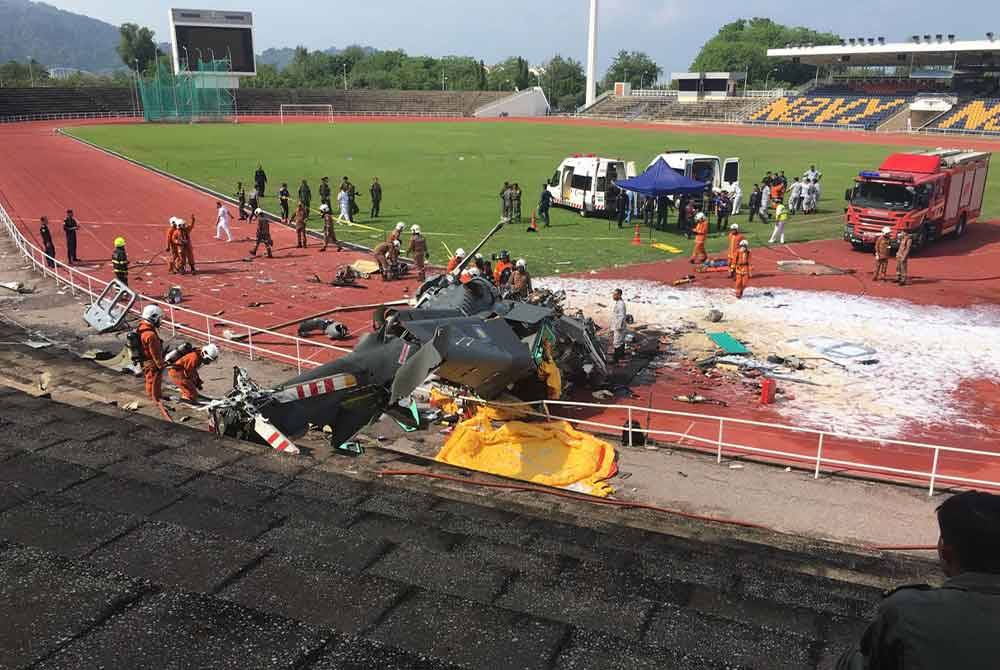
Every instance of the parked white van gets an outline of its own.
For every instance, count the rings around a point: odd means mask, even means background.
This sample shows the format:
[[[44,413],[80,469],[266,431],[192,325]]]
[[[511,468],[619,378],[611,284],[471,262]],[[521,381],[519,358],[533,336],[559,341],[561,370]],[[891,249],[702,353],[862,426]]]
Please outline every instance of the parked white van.
[[[615,190],[614,181],[635,176],[636,172],[634,163],[616,159],[598,157],[592,154],[588,155],[576,154],[562,161],[548,182],[547,189],[551,195],[553,205],[578,211],[583,215],[594,214],[607,216],[614,211],[613,195]]]
[[[720,157],[703,154],[692,153],[685,149],[668,151],[655,156],[649,163],[650,167],[658,160],[662,158],[668,166],[680,174],[694,180],[709,184],[714,191],[722,190],[731,192],[740,178],[740,158],[727,158],[723,161]]]

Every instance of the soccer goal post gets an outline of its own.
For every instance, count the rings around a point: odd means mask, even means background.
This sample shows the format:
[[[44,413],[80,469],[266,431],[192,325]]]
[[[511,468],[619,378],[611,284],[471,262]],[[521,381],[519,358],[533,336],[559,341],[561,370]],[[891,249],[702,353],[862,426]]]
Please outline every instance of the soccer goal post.
[[[334,108],[332,104],[281,104],[279,111],[282,125],[285,124],[287,119],[306,118],[317,120],[323,120],[332,124],[334,116]]]

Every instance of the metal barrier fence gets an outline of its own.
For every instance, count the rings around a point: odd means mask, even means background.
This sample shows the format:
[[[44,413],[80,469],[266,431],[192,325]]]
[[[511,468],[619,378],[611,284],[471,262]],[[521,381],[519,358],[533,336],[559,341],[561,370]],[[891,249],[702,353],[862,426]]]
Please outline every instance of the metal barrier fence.
[[[814,123],[806,122],[776,121],[752,120],[748,119],[741,122],[746,125],[753,125],[779,127],[810,128],[827,129],[854,130],[866,130],[865,126],[861,124]]]
[[[128,112],[72,112],[17,115],[4,117],[0,117],[0,123],[12,123],[69,120],[111,119],[136,119],[140,120],[144,118],[142,112],[126,111]],[[409,117],[432,118],[459,118],[467,116],[458,111],[452,112],[426,111],[407,111],[403,110],[393,111],[378,110],[364,111],[339,111],[335,109],[332,113],[327,111],[322,114],[305,115],[296,115],[305,118],[310,116],[319,117],[337,116],[348,117]],[[259,117],[280,116],[280,108],[271,110],[240,110],[234,113],[227,114],[225,118]],[[214,118],[209,114],[205,118]]]
[[[304,351],[312,355],[323,352],[348,353],[350,349],[305,339],[194,311],[145,296],[140,294],[132,310],[137,314],[148,304],[158,304],[164,310],[165,318],[161,329],[169,328],[172,336],[180,334],[208,343],[213,342],[222,348],[245,354],[251,359],[264,358],[296,366],[299,372],[322,364],[305,355]],[[82,293],[93,301],[99,296],[109,282],[88,274],[54,259],[49,261],[43,251],[26,239],[4,208],[0,205],[0,223],[25,259],[30,261],[33,269],[69,288],[73,294]],[[212,334],[213,326],[230,330],[238,339]]]
[[[847,470],[927,482],[929,496],[933,496],[937,485],[941,482],[1000,489],[1000,481],[973,478],[940,472],[941,455],[957,454],[995,459],[1000,463],[1000,453],[958,448],[919,442],[858,435],[799,427],[775,423],[629,405],[615,405],[555,400],[508,403],[483,401],[474,397],[459,396],[460,400],[515,410],[520,413],[541,418],[558,419],[599,432],[627,435],[627,445],[632,448],[635,435],[669,438],[694,443],[693,450],[715,452],[718,464],[722,462],[723,454],[745,454],[768,459],[809,464],[817,480],[822,471]],[[825,446],[829,451],[831,440],[847,441],[880,448],[895,447],[917,450],[928,463],[927,470],[881,465],[876,463],[832,458],[824,453]],[[620,424],[576,418],[559,412],[559,408],[592,409],[619,413],[625,420]],[[772,448],[762,445],[772,440],[775,432],[814,441],[809,453]],[[640,427],[639,417],[655,417],[671,418],[686,422],[689,427],[683,431]],[[717,427],[717,432],[710,438],[691,435],[691,422],[703,422]],[[732,435],[734,427],[744,427],[744,439],[748,433],[752,439],[750,445],[727,441],[726,434]],[[635,426],[629,431],[624,426]]]
[[[103,119],[142,118],[142,113],[133,111],[124,111],[120,112],[76,112],[54,113],[30,114],[0,117],[0,123],[16,123],[38,121],[44,121],[78,119]]]

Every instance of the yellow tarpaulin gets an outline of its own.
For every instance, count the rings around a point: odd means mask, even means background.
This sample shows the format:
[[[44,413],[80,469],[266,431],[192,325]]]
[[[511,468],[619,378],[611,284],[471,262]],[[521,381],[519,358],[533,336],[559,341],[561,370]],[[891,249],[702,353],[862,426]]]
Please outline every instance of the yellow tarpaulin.
[[[681,248],[674,247],[674,246],[662,243],[652,243],[651,246],[659,250],[664,251],[669,253],[678,254],[682,252]]]
[[[605,480],[614,475],[617,469],[614,449],[610,444],[587,433],[576,430],[566,422],[527,423],[518,421],[510,421],[495,429],[487,414],[480,412],[474,417],[458,424],[437,456],[437,460],[457,466],[544,485],[562,488],[602,497],[612,494],[614,490]]]

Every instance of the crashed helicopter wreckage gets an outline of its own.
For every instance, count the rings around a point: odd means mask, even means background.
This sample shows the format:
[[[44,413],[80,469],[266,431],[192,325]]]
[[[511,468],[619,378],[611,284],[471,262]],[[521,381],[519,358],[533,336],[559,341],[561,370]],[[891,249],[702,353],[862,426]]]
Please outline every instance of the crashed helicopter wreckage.
[[[567,316],[561,306],[564,295],[535,290],[527,301],[508,299],[487,280],[476,276],[464,284],[456,281],[465,264],[475,257],[475,249],[453,272],[430,279],[421,286],[412,309],[377,308],[373,315],[374,332],[365,334],[351,353],[272,387],[261,387],[243,368],[235,367],[233,388],[228,394],[205,405],[217,434],[246,439],[258,438],[281,452],[298,453],[294,441],[312,426],[330,426],[330,444],[342,450],[360,430],[386,413],[406,428],[418,428],[421,421],[409,396],[428,379],[485,400],[493,400],[507,393],[512,400],[530,401],[560,398],[574,385],[600,386],[608,373],[606,359],[593,322],[581,315]],[[507,223],[501,220],[477,247],[477,251]],[[106,326],[109,319],[86,319]]]

